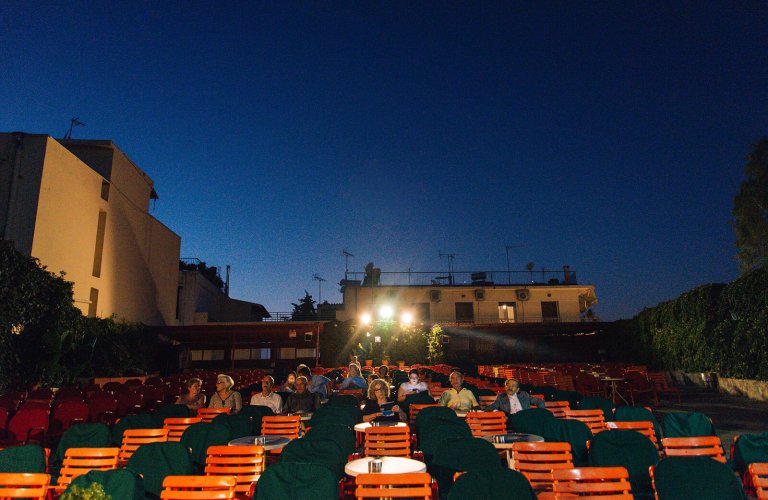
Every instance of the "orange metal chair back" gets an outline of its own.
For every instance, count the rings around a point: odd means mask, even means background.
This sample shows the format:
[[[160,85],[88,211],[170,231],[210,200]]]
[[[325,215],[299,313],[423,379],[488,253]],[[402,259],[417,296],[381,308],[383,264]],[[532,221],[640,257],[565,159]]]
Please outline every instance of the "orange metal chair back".
[[[98,470],[102,471],[111,470],[117,468],[119,448],[70,448],[66,450],[65,456],[56,487],[57,492],[63,492],[73,479],[92,470]]]
[[[392,456],[409,457],[411,452],[410,447],[410,439],[409,428],[407,427],[370,427],[365,429],[364,452],[364,456]]]
[[[640,421],[622,422],[610,421],[605,423],[606,429],[613,430],[634,430],[644,435],[650,439],[658,449],[658,443],[652,421]]]
[[[291,416],[264,416],[262,419],[262,424],[261,433],[264,435],[274,435],[283,436],[292,439],[298,438],[300,429],[301,417],[297,415]]]
[[[524,474],[536,492],[552,490],[552,471],[560,469],[569,469],[573,467],[572,451],[570,443],[560,442],[540,442],[534,443],[523,442],[519,443],[513,443],[512,448],[511,468]]]
[[[248,446],[210,446],[207,451],[205,474],[211,476],[234,476],[236,480],[235,492],[251,498],[254,492],[254,488],[265,468],[265,451],[262,446],[252,445]]]
[[[415,423],[416,417],[419,411],[420,411],[424,408],[432,406],[439,406],[436,404],[411,404],[409,407],[409,425],[411,428],[415,428]]]
[[[571,419],[578,420],[586,424],[592,433],[596,434],[606,429],[603,411],[600,409],[593,409],[577,410],[565,409],[565,419]]]
[[[50,475],[45,473],[0,473],[0,498],[22,498],[36,500],[44,500],[47,498],[50,482]]]
[[[236,480],[234,476],[167,476],[164,480],[160,498],[164,500],[210,500],[231,499],[235,499],[235,492]]]
[[[412,498],[427,500],[432,499],[431,477],[429,473],[382,474],[359,474],[355,479],[355,495],[358,500],[369,498]]]
[[[164,419],[164,428],[168,430],[168,441],[179,442],[183,433],[189,426],[202,421],[201,417],[192,417],[190,418],[168,418]]]
[[[574,496],[585,496],[608,500],[632,500],[631,488],[628,478],[628,470],[623,467],[587,467],[583,468],[560,469],[553,471],[554,486],[553,490],[556,498]]]
[[[466,418],[466,422],[469,426],[473,436],[478,437],[489,435],[502,434],[506,434],[506,413],[499,411],[491,412],[468,412]]]
[[[557,418],[565,418],[565,410],[571,409],[568,401],[545,401],[545,408],[551,412]]]
[[[704,436],[702,437],[679,437],[663,438],[662,441],[663,450],[666,456],[707,456],[723,463],[727,463],[720,439],[716,436]]]
[[[128,429],[124,431],[122,442],[117,460],[121,463],[127,462],[140,445],[155,442],[166,442],[168,439],[168,430],[164,428],[160,429]]]
[[[494,396],[488,395],[483,395],[479,396],[478,401],[482,407],[485,407],[490,405],[494,403],[497,397],[495,394]]]
[[[751,463],[748,470],[754,487],[759,500],[768,500],[768,463]]]
[[[230,408],[199,408],[197,414],[198,417],[200,417],[202,422],[206,422],[210,423],[217,416],[221,414],[230,414]]]

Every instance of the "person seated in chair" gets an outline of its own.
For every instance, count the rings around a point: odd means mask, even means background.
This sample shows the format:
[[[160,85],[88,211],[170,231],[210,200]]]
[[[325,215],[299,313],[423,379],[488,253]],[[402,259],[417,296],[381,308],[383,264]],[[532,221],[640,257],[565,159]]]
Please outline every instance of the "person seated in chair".
[[[466,412],[475,408],[479,408],[479,404],[471,391],[463,386],[464,376],[459,372],[453,371],[449,378],[452,387],[441,395],[439,402],[440,405],[453,409],[458,412]]]
[[[271,408],[276,415],[282,412],[282,399],[279,394],[273,392],[274,380],[271,376],[268,375],[263,377],[261,382],[262,386],[262,392],[257,393],[252,396],[250,402],[251,406],[265,406]]]
[[[369,387],[363,411],[363,422],[378,421],[399,421],[399,408],[390,396],[390,388],[388,382],[382,379],[377,379],[372,381]]]
[[[299,376],[296,380],[296,392],[289,395],[284,407],[284,412],[289,413],[301,412],[308,413],[314,412],[320,405],[320,398],[319,394],[309,392],[307,388],[309,383],[305,376]]]
[[[508,415],[511,415],[534,406],[540,408],[545,408],[545,402],[541,399],[532,397],[529,393],[520,390],[520,384],[516,379],[510,378],[505,381],[505,392],[498,395],[496,399],[492,404],[485,407],[486,411],[498,410],[502,411]]]

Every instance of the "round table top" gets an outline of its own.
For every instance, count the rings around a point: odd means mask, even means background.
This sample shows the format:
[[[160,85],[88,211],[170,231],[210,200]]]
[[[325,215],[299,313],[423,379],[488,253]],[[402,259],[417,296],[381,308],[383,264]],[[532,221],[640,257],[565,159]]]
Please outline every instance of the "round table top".
[[[379,423],[381,427],[405,427],[408,425],[403,422],[385,422],[387,421]],[[372,427],[372,424],[369,422],[362,422],[364,423],[359,423],[354,426],[354,430],[358,432],[365,432],[365,429]]]
[[[482,436],[482,438],[490,442],[498,449],[511,449],[513,444],[516,442],[544,442],[544,438],[538,435],[525,433],[510,433],[506,434],[499,434],[499,436],[505,436],[505,443],[499,443],[493,442],[495,435]]]
[[[375,457],[382,460],[382,469],[381,473],[386,474],[405,473],[426,472],[426,464],[420,461],[402,457]],[[362,473],[368,473],[368,464],[374,457],[366,457],[348,462],[345,466],[345,473],[351,476],[356,476]]]
[[[312,417],[313,413],[297,412],[293,413],[282,413],[277,415],[282,416],[299,416],[301,421],[309,421]]]
[[[266,437],[266,443],[262,446],[266,450],[272,450],[282,448],[288,444],[291,440],[283,436],[267,435]],[[242,446],[255,445],[254,441],[257,436],[247,436],[239,438],[233,440],[228,443],[229,446]]]

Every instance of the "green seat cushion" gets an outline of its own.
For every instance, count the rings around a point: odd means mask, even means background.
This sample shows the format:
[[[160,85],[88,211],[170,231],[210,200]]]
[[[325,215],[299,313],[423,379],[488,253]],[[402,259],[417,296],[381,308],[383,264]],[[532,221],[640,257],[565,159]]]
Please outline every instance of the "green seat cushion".
[[[7,448],[0,450],[0,472],[5,473],[46,473],[46,459],[45,452],[41,446],[37,445],[27,445],[25,446],[16,446]]]
[[[741,472],[746,471],[750,463],[761,463],[768,462],[768,432],[756,434],[741,434],[735,443],[733,457],[736,469]]]
[[[306,434],[303,439],[307,440],[326,439],[332,440],[336,442],[345,456],[349,456],[355,452],[356,444],[355,433],[353,429],[347,426],[340,424],[333,424],[327,423],[313,427]]]
[[[663,420],[664,433],[665,437],[686,437],[715,436],[716,434],[714,426],[708,417],[702,413],[692,412],[674,412],[666,415]]]
[[[344,466],[347,461],[347,457],[343,452],[339,445],[334,441],[329,439],[316,439],[312,440],[300,439],[296,439],[287,444],[283,449],[280,458],[280,462],[290,463],[288,462],[301,463],[308,462],[322,465],[332,472],[337,479],[341,478],[344,472]]]
[[[256,500],[337,500],[339,496],[339,487],[337,479],[327,467],[315,463],[281,462],[268,466],[257,483]]]
[[[107,425],[102,423],[80,423],[72,426],[64,432],[55,452],[50,459],[50,471],[53,476],[58,475],[64,459],[66,452],[69,448],[96,448],[113,447],[111,431]]]
[[[491,500],[536,500],[537,496],[525,476],[514,470],[502,468],[483,471],[472,471],[461,475],[451,487],[448,496],[448,500],[482,499]]]
[[[141,445],[131,457],[128,462],[126,468],[144,478],[144,485],[146,492],[159,496],[161,492],[164,478],[171,475],[193,475],[192,459],[189,452],[180,442],[156,442]]]
[[[708,457],[668,457],[660,461],[654,471],[654,482],[659,500],[739,500],[746,499],[741,483],[729,466]]]
[[[589,452],[589,465],[600,467],[622,466],[626,468],[628,472],[633,494],[637,497],[642,494],[649,498],[654,494],[649,473],[649,467],[658,464],[658,450],[649,438],[633,430],[612,430],[598,433],[592,439]]]
[[[144,429],[161,428],[162,424],[158,425],[152,415],[148,414],[138,414],[136,415],[126,415],[113,425],[112,432],[112,444],[117,446],[121,445],[124,431],[128,429]]]
[[[207,452],[209,446],[227,445],[229,441],[230,431],[227,427],[216,424],[204,422],[191,425],[187,428],[181,436],[180,443],[185,449],[190,450],[192,462],[196,473],[202,473],[205,463]]]
[[[111,498],[111,500],[144,500],[146,499],[143,479],[135,473],[126,469],[117,469],[106,471],[92,471],[74,478],[65,492],[70,492],[71,487],[87,488],[93,483],[97,483],[101,484],[104,490]]]

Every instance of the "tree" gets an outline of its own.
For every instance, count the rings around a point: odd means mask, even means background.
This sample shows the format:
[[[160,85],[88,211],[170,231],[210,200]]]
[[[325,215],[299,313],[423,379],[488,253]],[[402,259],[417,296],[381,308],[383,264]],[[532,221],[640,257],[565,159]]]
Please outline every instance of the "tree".
[[[299,300],[299,303],[292,303],[293,309],[291,319],[295,321],[310,321],[318,319],[315,307],[316,300],[315,302],[311,296],[305,289],[305,296]]]
[[[736,234],[737,257],[743,274],[760,267],[768,266],[768,137],[763,137],[754,147],[749,156],[745,171],[746,179],[741,183],[739,191],[734,199],[734,207],[732,211],[734,230]]]

